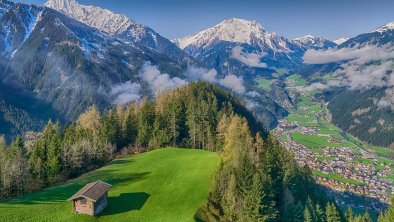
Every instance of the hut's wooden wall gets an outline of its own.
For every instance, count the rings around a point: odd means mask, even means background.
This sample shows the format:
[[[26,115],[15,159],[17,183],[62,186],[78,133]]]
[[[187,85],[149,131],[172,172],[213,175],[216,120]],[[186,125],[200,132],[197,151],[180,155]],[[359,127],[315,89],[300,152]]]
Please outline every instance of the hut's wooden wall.
[[[75,213],[86,214],[90,215],[94,215],[95,210],[94,209],[94,202],[88,199],[81,199],[83,198],[74,201],[75,210]],[[86,203],[86,204],[84,203],[85,201]]]
[[[107,193],[104,193],[106,194],[102,196],[95,204],[95,215],[97,215],[98,214],[108,206]]]

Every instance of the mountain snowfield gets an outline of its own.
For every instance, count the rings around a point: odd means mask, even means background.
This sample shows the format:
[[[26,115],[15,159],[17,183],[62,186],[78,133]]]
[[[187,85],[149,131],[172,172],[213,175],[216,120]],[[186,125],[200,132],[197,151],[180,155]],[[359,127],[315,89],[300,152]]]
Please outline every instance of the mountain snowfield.
[[[385,32],[390,30],[394,30],[394,21],[393,21],[389,23],[388,23],[385,25],[377,29],[376,29],[373,31],[371,32],[381,32],[379,33]]]
[[[350,39],[348,38],[339,38],[339,39],[332,41],[335,43],[338,45],[339,45],[347,41],[348,40]]]

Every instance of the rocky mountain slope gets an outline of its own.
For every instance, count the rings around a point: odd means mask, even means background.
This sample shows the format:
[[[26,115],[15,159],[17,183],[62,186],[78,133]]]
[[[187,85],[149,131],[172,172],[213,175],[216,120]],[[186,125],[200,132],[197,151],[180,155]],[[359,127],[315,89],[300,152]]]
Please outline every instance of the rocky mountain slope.
[[[126,16],[121,14],[117,14],[109,10],[98,7],[81,5],[75,0],[50,0],[45,3],[45,6],[58,11],[78,21],[95,28],[113,37],[122,38],[131,41],[131,42],[141,44],[145,46],[167,55],[173,59],[178,61],[182,61],[191,59],[181,50],[169,40],[165,38],[150,28],[144,25],[132,20]]]

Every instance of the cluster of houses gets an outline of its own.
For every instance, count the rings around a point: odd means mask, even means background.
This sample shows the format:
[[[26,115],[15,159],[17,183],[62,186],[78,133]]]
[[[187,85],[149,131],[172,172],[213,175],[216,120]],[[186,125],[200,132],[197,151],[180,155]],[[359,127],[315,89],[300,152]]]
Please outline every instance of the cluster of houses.
[[[319,136],[315,127],[306,127],[300,126],[295,122],[291,122],[287,120],[282,120],[275,131],[278,137],[282,138],[281,141],[282,145],[293,153],[295,158],[300,165],[307,165],[313,170],[320,172],[322,176],[316,176],[317,182],[322,185],[336,192],[341,193],[349,192],[355,194],[363,195],[376,200],[382,203],[389,203],[394,190],[393,181],[386,178],[388,174],[393,174],[392,169],[393,165],[379,162],[377,155],[362,149],[357,149],[346,146],[336,139],[332,139],[332,144],[338,144],[338,146],[322,147],[317,151],[309,148],[292,140],[291,135],[295,132],[306,134]],[[341,179],[324,176],[329,174],[340,175]],[[349,203],[344,202],[347,206]]]

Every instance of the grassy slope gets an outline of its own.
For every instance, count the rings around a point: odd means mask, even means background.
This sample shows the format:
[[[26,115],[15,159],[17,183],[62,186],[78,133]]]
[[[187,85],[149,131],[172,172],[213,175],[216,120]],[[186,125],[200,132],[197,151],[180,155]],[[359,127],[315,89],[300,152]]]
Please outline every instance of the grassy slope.
[[[193,221],[193,216],[196,210],[205,203],[219,162],[219,156],[215,153],[199,150],[167,148],[150,152],[127,158],[114,161],[109,165],[93,172],[86,174],[63,185],[52,188],[21,198],[14,199],[7,202],[0,202],[0,221]],[[96,180],[102,180],[112,184],[113,188],[109,192],[109,206],[98,218],[71,214],[71,203],[64,201],[85,184]]]

